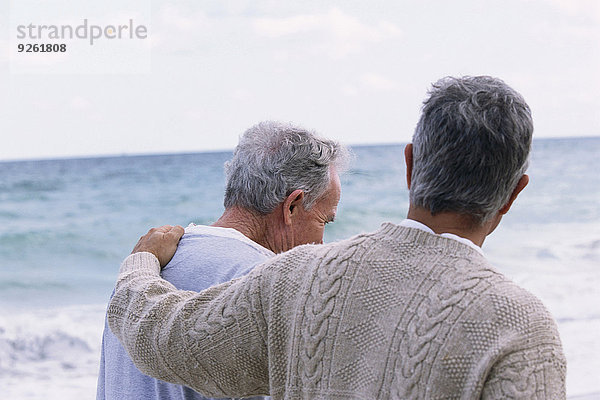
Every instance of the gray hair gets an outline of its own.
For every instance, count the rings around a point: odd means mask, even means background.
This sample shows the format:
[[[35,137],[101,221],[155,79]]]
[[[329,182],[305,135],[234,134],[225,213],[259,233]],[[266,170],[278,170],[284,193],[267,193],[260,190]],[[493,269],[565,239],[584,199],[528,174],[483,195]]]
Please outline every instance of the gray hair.
[[[410,194],[411,203],[429,210],[433,215],[447,211],[460,213],[472,217],[473,223],[482,224],[494,216],[508,201],[519,180],[527,168],[533,130],[533,126],[530,109],[520,94],[498,79],[486,76],[455,78],[447,77],[436,82],[428,93],[429,97],[423,103],[422,113],[413,137],[413,165]]]
[[[345,167],[348,157],[348,150],[336,142],[318,137],[315,133],[291,124],[272,121],[264,121],[248,129],[241,137],[231,160],[225,163],[226,185],[224,204],[226,208],[238,206],[256,211],[262,214],[269,214],[295,190],[300,189],[304,191],[303,205],[308,210],[325,193],[330,183],[330,167],[334,165],[340,173]]]

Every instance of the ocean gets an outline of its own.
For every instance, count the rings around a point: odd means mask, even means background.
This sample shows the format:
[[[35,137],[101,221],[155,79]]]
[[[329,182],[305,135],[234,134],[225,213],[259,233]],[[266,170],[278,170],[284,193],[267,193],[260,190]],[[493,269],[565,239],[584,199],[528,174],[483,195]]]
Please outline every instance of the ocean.
[[[113,286],[121,260],[129,254],[137,239],[151,227],[166,224],[209,224],[221,216],[224,187],[223,163],[231,156],[231,152],[0,162],[0,399],[94,399],[105,307]],[[531,180],[497,230],[486,241],[483,247],[485,254],[500,271],[541,298],[557,320],[568,363],[567,390],[571,399],[600,398],[600,269],[600,138],[534,140],[529,173]],[[325,243],[366,231],[376,230],[383,221],[399,222],[405,217],[408,203],[402,145],[353,147],[355,158],[350,170],[342,178],[342,197],[336,222],[326,227]]]

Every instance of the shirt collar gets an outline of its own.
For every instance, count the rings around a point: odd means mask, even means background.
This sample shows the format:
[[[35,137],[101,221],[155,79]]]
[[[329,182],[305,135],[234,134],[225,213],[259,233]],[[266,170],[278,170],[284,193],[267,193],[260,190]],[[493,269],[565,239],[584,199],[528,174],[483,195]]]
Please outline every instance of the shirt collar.
[[[455,240],[467,245],[474,249],[482,255],[484,255],[483,250],[469,239],[450,233],[441,233],[440,236]],[[405,219],[398,225],[405,227],[419,229],[428,233],[435,234],[433,230],[424,224],[420,222],[410,219]]]

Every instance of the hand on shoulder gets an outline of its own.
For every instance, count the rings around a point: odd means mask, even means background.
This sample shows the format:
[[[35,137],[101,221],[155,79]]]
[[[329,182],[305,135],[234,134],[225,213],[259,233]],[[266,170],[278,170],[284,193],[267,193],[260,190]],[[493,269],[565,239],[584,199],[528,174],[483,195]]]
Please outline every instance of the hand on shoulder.
[[[184,233],[184,228],[178,225],[174,226],[169,225],[165,225],[158,228],[153,228],[149,230],[147,234],[143,235],[136,244],[131,254],[142,252],[149,252],[156,256],[159,261],[161,268],[165,266],[172,258],[177,248],[180,239]]]

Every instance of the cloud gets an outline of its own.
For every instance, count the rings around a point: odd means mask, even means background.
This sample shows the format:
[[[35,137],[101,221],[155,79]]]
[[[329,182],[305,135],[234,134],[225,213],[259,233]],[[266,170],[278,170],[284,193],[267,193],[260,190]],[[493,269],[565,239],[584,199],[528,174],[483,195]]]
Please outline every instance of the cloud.
[[[244,89],[238,88],[231,93],[231,98],[235,100],[242,101],[246,101],[252,99],[252,93]]]
[[[7,55],[9,51],[9,44],[8,40],[7,40],[0,38],[0,66],[8,64],[8,63],[9,58],[5,55]]]
[[[360,76],[360,82],[363,87],[370,90],[377,91],[391,91],[395,90],[399,87],[398,83],[384,76],[378,74],[372,73],[366,73]]]
[[[89,100],[81,96],[76,96],[71,98],[69,102],[69,106],[73,109],[79,111],[85,110],[90,108],[91,104]]]
[[[186,32],[193,31],[206,26],[209,22],[208,17],[200,11],[196,11],[191,13],[186,13],[170,4],[167,4],[159,10],[156,20],[160,25],[161,28],[166,29],[176,28],[178,30]]]
[[[401,37],[401,29],[393,23],[383,20],[372,23],[368,23],[337,8],[315,13],[280,17],[258,16],[252,13],[237,14],[225,13],[213,13],[191,7],[167,4],[153,14],[150,39],[153,48],[162,47],[171,51],[179,49],[185,52],[190,52],[190,42],[193,41],[193,47],[203,46],[212,48],[218,44],[223,48],[237,46],[241,43],[250,43],[251,47],[256,41],[264,42],[265,38],[274,41],[274,45],[285,50],[276,52],[286,58],[297,54],[324,55],[336,59],[352,54],[359,53],[370,45]],[[288,42],[284,47],[279,40]]]
[[[348,97],[354,97],[358,96],[359,92],[355,85],[348,84],[344,84],[340,89],[341,93],[344,95]]]
[[[391,79],[379,74],[371,72],[361,74],[354,82],[349,82],[342,85],[339,90],[340,90],[341,94],[347,97],[358,97],[363,91],[374,92],[392,92],[398,90],[400,87],[399,83]]]
[[[600,1],[596,0],[546,0],[562,11],[572,16],[583,17],[588,17],[593,19],[596,21],[600,21]]]
[[[371,25],[362,22],[357,18],[347,14],[337,8],[332,8],[328,12],[319,14],[307,14],[281,18],[255,18],[252,24],[255,32],[262,36],[275,39],[298,35],[317,34],[326,42],[326,46],[334,56],[342,56],[362,50],[368,44],[381,42],[391,38],[398,38],[401,34],[401,29],[391,22],[384,21]]]
[[[190,50],[190,42],[194,43],[198,43],[207,31],[218,29],[218,22],[210,18],[201,10],[191,10],[170,4],[166,4],[153,14],[149,37],[145,44],[154,49],[161,48],[170,52],[183,53],[189,54]]]
[[[558,21],[543,20],[539,20],[532,25],[538,39],[543,42],[570,49],[572,51],[578,51],[586,46],[590,48],[596,49],[600,38],[600,1],[594,0],[541,0],[551,6],[560,18]],[[592,51],[587,54],[587,57],[595,57],[595,52]]]

